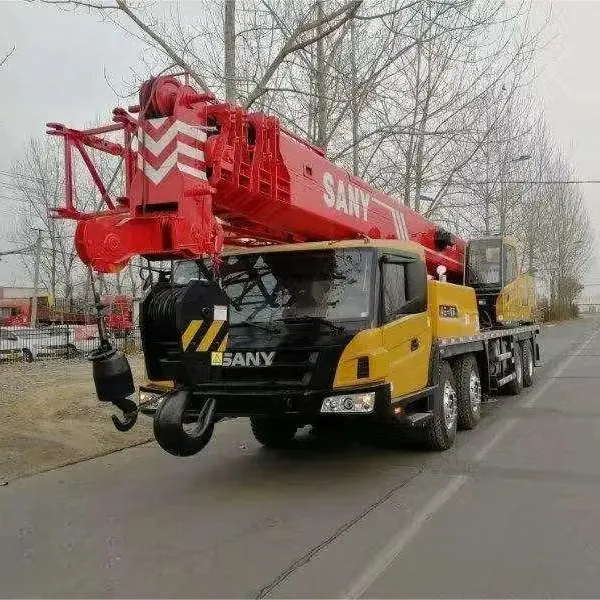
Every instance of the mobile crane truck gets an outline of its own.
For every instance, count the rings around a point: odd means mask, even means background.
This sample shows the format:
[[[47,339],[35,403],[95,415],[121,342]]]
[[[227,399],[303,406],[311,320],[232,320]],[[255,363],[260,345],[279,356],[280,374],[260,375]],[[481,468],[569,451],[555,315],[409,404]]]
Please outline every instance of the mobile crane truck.
[[[485,237],[468,243],[332,163],[321,149],[284,130],[276,118],[217,101],[213,94],[196,92],[181,75],[152,78],[141,86],[138,106],[114,109],[112,124],[82,131],[50,123],[47,132],[64,138],[66,201],[54,216],[76,220],[75,247],[82,261],[96,272],[117,273],[136,255],[160,265],[158,277],[148,283],[140,309],[141,338],[148,381],[140,393],[154,396],[139,405],[132,399],[136,389],[126,357],[110,345],[99,318],[101,345],[91,356],[98,399],[114,404],[123,414],[112,421],[123,432],[134,426],[140,412],[153,416],[155,438],[163,449],[176,456],[194,456],[210,442],[216,422],[231,417],[249,417],[254,437],[267,448],[287,445],[302,425],[337,427],[345,423],[399,435],[408,426],[433,450],[445,450],[454,444],[457,428],[473,429],[480,419],[482,399],[503,392],[518,394],[524,386],[531,386],[539,356],[533,279],[518,270],[516,243],[507,237]],[[73,153],[79,152],[106,204],[102,211],[85,214],[75,205]],[[119,196],[112,195],[95,168],[88,147],[120,157],[124,165],[124,187]]]

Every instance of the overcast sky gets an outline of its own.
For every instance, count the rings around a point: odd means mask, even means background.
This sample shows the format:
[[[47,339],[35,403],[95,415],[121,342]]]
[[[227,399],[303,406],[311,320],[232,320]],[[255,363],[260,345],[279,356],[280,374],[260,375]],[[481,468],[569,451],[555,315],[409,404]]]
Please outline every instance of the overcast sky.
[[[46,121],[57,121],[76,126],[89,122],[98,116],[109,118],[113,107],[122,104],[105,80],[105,73],[118,89],[138,63],[143,43],[128,36],[109,22],[101,22],[95,14],[65,12],[54,7],[14,0],[0,0],[0,56],[14,44],[17,49],[0,71],[0,251],[10,247],[4,238],[13,207],[10,201],[11,192],[6,175],[13,160],[19,158],[27,137],[44,134]],[[551,42],[537,59],[535,90],[545,108],[547,122],[574,168],[577,177],[583,179],[600,179],[600,82],[598,78],[600,55],[600,1],[564,0],[553,2],[549,35]],[[18,260],[4,259],[0,264],[0,284],[28,284],[27,277],[21,273]],[[600,184],[583,186],[585,197],[600,241]],[[540,24],[548,10],[550,0],[537,0],[533,15]],[[594,264],[589,275],[589,282],[600,283],[600,264]],[[600,293],[599,287],[589,288],[589,293]],[[199,4],[216,0],[193,0]]]

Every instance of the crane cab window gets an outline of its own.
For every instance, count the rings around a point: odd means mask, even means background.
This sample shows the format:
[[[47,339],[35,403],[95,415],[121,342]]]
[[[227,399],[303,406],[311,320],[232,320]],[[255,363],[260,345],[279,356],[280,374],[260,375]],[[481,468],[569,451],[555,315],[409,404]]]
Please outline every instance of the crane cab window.
[[[513,245],[503,242],[501,237],[493,239],[483,239],[471,241],[468,246],[467,252],[465,284],[478,289],[489,289],[500,288],[517,278],[517,264],[516,249]]]
[[[495,240],[477,240],[470,243],[467,253],[466,284],[476,286],[501,286],[502,282],[502,264],[501,259],[502,243],[500,239]]]

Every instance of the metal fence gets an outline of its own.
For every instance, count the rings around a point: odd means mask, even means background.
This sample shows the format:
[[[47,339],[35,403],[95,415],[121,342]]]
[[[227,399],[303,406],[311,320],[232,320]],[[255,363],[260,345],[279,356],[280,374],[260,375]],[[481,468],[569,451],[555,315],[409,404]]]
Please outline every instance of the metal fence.
[[[98,333],[96,325],[57,325],[34,328],[21,326],[0,326],[0,363],[15,362],[30,362],[42,360],[69,360],[83,358],[98,346]],[[127,353],[135,353],[141,349],[139,329],[135,328],[125,335],[117,335],[111,334],[111,342]]]

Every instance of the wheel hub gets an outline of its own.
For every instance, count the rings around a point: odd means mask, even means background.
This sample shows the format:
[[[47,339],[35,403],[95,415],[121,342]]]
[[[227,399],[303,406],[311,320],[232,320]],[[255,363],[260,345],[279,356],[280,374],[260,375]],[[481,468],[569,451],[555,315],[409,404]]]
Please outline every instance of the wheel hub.
[[[469,385],[469,389],[470,401],[473,413],[478,413],[480,409],[481,403],[481,384],[478,375],[473,371],[470,376]]]
[[[443,408],[445,425],[448,431],[452,431],[457,418],[457,400],[456,393],[450,382],[446,381],[444,386],[443,397]]]

